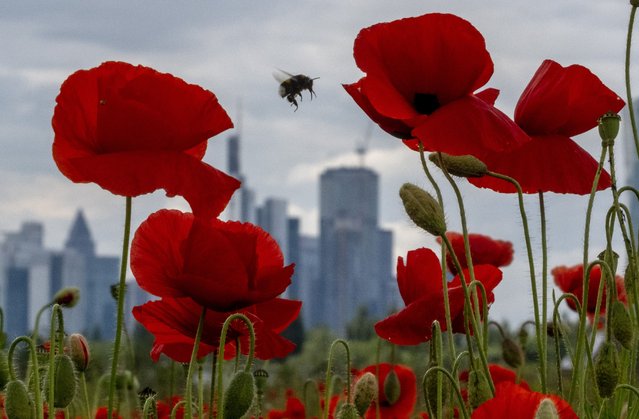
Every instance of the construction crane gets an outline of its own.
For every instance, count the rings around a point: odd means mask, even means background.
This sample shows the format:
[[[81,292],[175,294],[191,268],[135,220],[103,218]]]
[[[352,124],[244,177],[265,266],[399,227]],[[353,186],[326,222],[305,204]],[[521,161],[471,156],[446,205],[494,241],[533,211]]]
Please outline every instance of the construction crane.
[[[363,138],[357,143],[355,150],[356,153],[359,157],[359,161],[360,167],[364,167],[365,157],[366,153],[367,153],[373,128],[374,125],[372,121],[369,121]]]

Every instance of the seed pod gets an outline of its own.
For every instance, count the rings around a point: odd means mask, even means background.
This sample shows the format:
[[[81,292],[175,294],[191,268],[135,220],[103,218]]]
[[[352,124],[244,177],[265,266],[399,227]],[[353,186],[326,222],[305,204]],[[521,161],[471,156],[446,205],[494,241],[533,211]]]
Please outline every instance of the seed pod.
[[[368,409],[373,400],[376,398],[378,390],[378,383],[376,377],[371,372],[367,372],[359,378],[354,387],[354,404],[361,416],[363,416]]]
[[[61,354],[57,354],[54,359],[54,367],[53,371],[54,377],[54,395],[53,406],[56,408],[65,408],[72,402],[76,392],[77,382],[73,363],[69,356]],[[48,396],[49,388],[49,383],[48,374],[52,373],[51,371],[47,371],[45,378],[44,394]]]
[[[395,404],[399,399],[401,395],[401,385],[398,378],[397,373],[393,370],[391,370],[386,377],[384,381],[384,394],[387,401],[390,405]]]
[[[556,407],[553,401],[549,398],[546,398],[541,401],[533,419],[559,419],[559,415]]]
[[[446,231],[446,225],[443,210],[436,200],[427,192],[413,184],[405,183],[400,189],[399,193],[403,203],[406,212],[411,219],[417,226],[434,235],[439,236],[443,236]]]
[[[335,419],[356,419],[360,418],[360,413],[359,415],[358,410],[354,404],[349,403],[345,403],[340,406]]]
[[[623,303],[619,301],[615,301],[612,305],[610,312],[611,320],[611,326],[614,338],[625,348],[630,349],[632,344],[633,334],[632,322],[630,316]]]
[[[605,141],[613,141],[618,135],[621,118],[618,114],[612,112],[608,112],[602,116],[598,119],[598,128],[601,139]]]
[[[520,346],[510,338],[505,338],[502,342],[502,356],[506,364],[516,369],[520,367],[523,363],[524,355],[522,350]]]
[[[12,380],[6,386],[4,407],[6,415],[8,419],[32,419],[32,409],[34,408],[34,404],[29,395],[26,385],[21,380]]]
[[[603,398],[607,398],[611,397],[618,383],[620,374],[619,367],[619,361],[616,347],[613,342],[607,341],[601,347],[595,366],[595,376],[599,395]]]
[[[230,383],[224,395],[224,418],[229,419],[238,419],[245,415],[252,403],[255,392],[255,384],[253,375],[251,373],[244,371],[239,371],[234,377]]]
[[[269,375],[267,371],[263,369],[258,369],[253,372],[253,376],[254,376],[257,393],[258,394],[264,394],[264,393]]]
[[[90,360],[90,352],[88,343],[82,334],[75,333],[70,335],[68,340],[69,344],[70,351],[70,355],[73,362],[77,371],[82,372],[86,371],[88,367]]]
[[[467,387],[468,391],[468,399],[470,406],[474,409],[492,397],[488,381],[482,371],[476,370],[470,370],[468,378],[468,383]]]
[[[475,178],[482,177],[488,173],[488,168],[482,161],[471,155],[454,156],[444,153],[433,153],[429,155],[429,160],[443,170],[446,169],[449,174],[460,177],[471,178]],[[442,162],[444,167],[442,169]]]

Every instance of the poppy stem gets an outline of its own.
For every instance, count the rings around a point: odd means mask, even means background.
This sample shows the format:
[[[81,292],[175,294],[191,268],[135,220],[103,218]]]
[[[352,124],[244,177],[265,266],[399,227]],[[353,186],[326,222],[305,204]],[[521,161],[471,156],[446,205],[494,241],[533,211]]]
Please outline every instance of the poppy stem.
[[[351,403],[351,391],[350,355],[350,350],[347,342],[342,339],[336,339],[330,346],[329,353],[325,385],[325,395],[324,397],[325,403],[323,414],[323,418],[326,419],[329,417],[329,410],[332,387],[332,367],[335,347],[340,344],[345,348],[346,358],[346,373],[347,381],[346,385],[347,395],[347,403]]]
[[[449,352],[452,362],[457,356],[452,329],[452,320],[450,312],[450,305],[448,293],[448,281],[446,275],[446,247],[442,245],[441,254],[442,286],[444,301],[444,307],[446,322],[446,328],[448,339]],[[444,206],[441,190],[429,170],[425,158],[423,145],[420,140],[418,144],[421,164],[424,172],[436,192],[438,202],[443,212]]]
[[[463,398],[459,388],[455,379],[451,374],[451,373],[444,368],[440,366],[433,366],[428,369],[424,375],[422,382],[422,389],[425,390],[426,386],[426,380],[429,373],[437,372],[445,375],[451,383],[452,388],[453,388],[458,399],[459,405],[464,419],[470,419],[467,411],[466,404]],[[427,401],[429,399],[426,397]]]
[[[124,322],[124,310],[126,279],[126,275],[128,263],[129,241],[131,226],[131,216],[132,198],[126,196],[124,233],[122,251],[120,274],[117,296],[117,316],[116,331],[114,341],[111,370],[109,384],[109,393],[107,409],[107,417],[111,419],[113,412],[113,407],[115,396],[116,378],[118,367],[122,330]]]
[[[189,419],[193,419],[192,408],[193,403],[192,398],[192,393],[193,389],[192,383],[193,369],[195,364],[198,363],[197,356],[204,326],[207,308],[203,307],[201,312],[194,342],[186,380],[185,393],[185,417]],[[202,417],[202,412],[199,411],[197,416]]]
[[[55,380],[56,376],[55,371],[55,355],[63,352],[63,345],[64,327],[62,311],[58,304],[53,304],[52,309],[50,327],[50,341],[49,352],[48,391],[47,402],[49,407],[48,414],[49,419],[55,419],[55,409],[54,405],[55,397]],[[60,345],[58,345],[58,340],[60,341]]]
[[[27,336],[21,336],[12,341],[8,351],[7,360],[10,379],[15,380],[16,378],[13,363],[14,351],[19,343],[24,342],[27,344],[29,349],[33,371],[32,372],[34,383],[36,383],[36,387],[40,385],[40,370],[35,345],[33,340]],[[41,391],[34,391],[35,414],[36,419],[43,419],[43,404],[41,398]]]
[[[637,157],[639,157],[639,137],[637,133],[637,127],[635,119],[634,107],[631,89],[630,72],[630,62],[632,39],[633,28],[637,6],[632,5],[628,26],[625,56],[625,80],[627,103],[632,129],[632,131]]]
[[[586,212],[585,226],[584,231],[583,266],[585,267],[588,263],[590,224],[595,196],[601,173],[607,152],[607,147],[602,147],[601,153],[590,194]],[[582,304],[580,312],[579,323],[577,337],[577,346],[575,350],[575,357],[573,363],[573,371],[580,371],[583,348],[583,342],[585,341],[586,315],[587,304]],[[585,268],[582,280],[582,301],[587,301],[589,284],[589,279],[585,274]],[[579,381],[578,379],[572,379],[571,384],[568,401],[570,404],[574,403],[574,393]],[[583,412],[583,408],[580,406],[577,413]]]
[[[253,325],[246,315],[239,313],[234,313],[227,318],[222,327],[218,351],[216,364],[217,378],[216,390],[217,396],[217,419],[224,419],[223,377],[223,366],[226,341],[226,336],[231,323],[235,320],[240,320],[245,323],[249,331],[249,351],[244,370],[245,372],[249,372],[253,364],[255,348],[255,334]]]
[[[548,348],[547,335],[545,329],[547,324],[548,308],[548,254],[546,213],[544,195],[542,191],[539,191],[540,224],[541,234],[542,260],[542,271],[541,280],[542,278],[541,321],[539,332],[541,333],[542,345],[543,351],[541,355],[544,359],[543,363],[544,367],[543,375],[547,377],[547,355]]]
[[[216,370],[217,350],[215,350],[213,354],[211,372],[210,396],[209,397],[209,419],[214,419],[214,414],[215,392],[215,384]]]
[[[540,363],[539,367],[541,387],[541,393],[547,393],[546,372],[547,372],[546,363],[546,352],[545,341],[542,337],[542,333],[545,333],[540,322],[539,309],[539,300],[537,290],[535,268],[528,224],[528,218],[526,214],[523,198],[523,192],[519,182],[508,176],[488,171],[487,175],[509,182],[517,189],[518,201],[524,232],[524,237],[526,245],[529,267],[535,324],[537,346]]]

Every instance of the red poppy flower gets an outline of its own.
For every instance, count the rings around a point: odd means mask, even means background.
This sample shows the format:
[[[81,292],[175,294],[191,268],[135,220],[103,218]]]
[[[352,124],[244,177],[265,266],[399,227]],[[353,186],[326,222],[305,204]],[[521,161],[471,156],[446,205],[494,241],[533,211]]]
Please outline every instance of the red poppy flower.
[[[198,325],[202,307],[190,298],[172,298],[168,297],[160,300],[148,302],[141,306],[133,307],[133,316],[156,338],[150,355],[156,362],[162,353],[178,362],[189,362]],[[285,356],[295,348],[294,344],[279,335],[298,315],[302,303],[298,301],[277,298],[236,311],[247,316],[253,324],[256,337],[255,356],[262,360]],[[198,359],[214,351],[218,347],[223,322],[234,312],[218,312],[207,310],[202,338],[199,346]],[[232,322],[228,330],[227,339],[228,344],[225,348],[225,354],[231,359],[235,353],[235,338],[239,339],[242,353],[248,353],[249,343],[249,331],[242,321]]]
[[[398,258],[397,273],[397,280],[401,296],[406,306],[403,310],[375,324],[376,333],[382,338],[399,345],[414,345],[430,340],[432,321],[439,320],[442,330],[446,330],[444,299],[442,285],[442,273],[439,260],[432,250],[424,248],[408,251],[406,266],[401,256]],[[448,285],[449,306],[452,320],[453,332],[458,333],[464,333],[464,296],[460,278],[456,276]],[[476,279],[482,283],[486,289],[489,304],[494,301],[493,289],[498,285],[502,278],[502,272],[494,266],[486,265],[476,265],[474,269]],[[470,282],[469,273],[465,269],[464,274],[466,281]]]
[[[108,408],[103,406],[98,408],[95,415],[95,419],[107,419],[108,417]],[[121,419],[123,418],[119,415],[118,415],[116,411],[112,411],[112,416],[110,416],[114,419]]]
[[[551,272],[554,278],[555,283],[563,292],[572,293],[582,302],[583,286],[582,287],[584,271],[582,264],[570,267],[562,266],[555,267]],[[587,313],[591,315],[595,315],[597,296],[601,280],[601,267],[596,264],[590,272],[590,277],[588,289]],[[615,282],[619,301],[626,303],[627,299],[622,277],[616,275]],[[606,287],[605,284],[600,308],[601,315],[606,312]],[[571,309],[575,310],[576,306],[570,298],[566,300]]]
[[[292,391],[288,390],[287,395],[286,406],[284,410],[272,410],[268,412],[268,419],[305,419],[306,417],[305,406],[299,398],[295,397]]]
[[[624,105],[624,101],[602,83],[600,79],[583,66],[575,65],[564,67],[551,60],[546,60],[541,65],[522,94],[515,110],[515,122],[533,139],[521,147],[503,152],[486,154],[482,159],[491,171],[515,178],[520,184],[524,193],[536,193],[540,191],[563,193],[586,194],[590,193],[598,163],[570,138],[596,127],[598,118],[607,112],[618,112]],[[499,192],[516,192],[512,184],[488,176],[468,180],[474,185],[489,188]],[[607,172],[602,171],[597,190],[610,187],[610,178]]]
[[[53,146],[53,157],[60,171],[73,182],[82,183],[93,182],[114,194],[133,197],[163,188],[169,196],[181,195],[186,199],[195,213],[215,217],[224,209],[233,193],[240,186],[237,180],[202,162],[209,138],[232,127],[232,122],[213,93],[168,74],[160,73],[150,68],[119,62],[106,62],[96,68],[77,71],[64,82],[58,95],[52,123],[55,134]]]
[[[475,91],[487,83],[493,72],[493,64],[482,36],[469,22],[454,15],[433,13],[374,25],[360,31],[354,45],[354,56],[357,66],[367,75],[357,82],[343,86],[365,113],[385,131],[397,137],[408,141],[408,145],[415,148],[418,137],[427,150],[440,151],[452,154],[470,154],[481,156],[489,150],[498,151],[520,145],[529,139],[510,119],[493,106],[497,91],[492,89],[482,94],[474,95]]]
[[[577,419],[578,417],[568,403],[564,400],[555,395],[539,393],[527,390],[522,387],[510,382],[503,382],[495,385],[496,392],[495,397],[487,401],[474,410],[472,414],[472,419],[490,419],[504,417],[512,417],[520,419],[534,419],[542,401],[548,399],[554,404],[560,419]]]
[[[468,235],[473,265],[477,265],[486,264],[498,267],[508,266],[512,261],[513,257],[513,248],[512,243],[507,241],[495,240],[487,236],[479,234],[470,234]],[[467,269],[468,265],[465,252],[463,234],[452,232],[447,232],[446,236],[450,242],[462,268]],[[457,272],[450,253],[447,253],[447,264],[448,270],[455,275]],[[437,241],[441,244],[441,238],[437,237]]]
[[[407,366],[397,364],[393,365],[386,363],[379,363],[378,388],[381,418],[409,418],[413,410],[417,399],[416,386],[416,377],[413,371]],[[384,391],[384,383],[386,378],[391,371],[396,372],[400,385],[400,394],[398,400],[392,404],[387,400]],[[374,400],[365,414],[365,419],[374,419],[376,416],[376,403]],[[360,376],[368,372],[376,374],[377,365],[370,365],[362,370]]]
[[[131,260],[131,270],[142,289],[161,297],[190,297],[200,304],[216,311],[232,311],[275,298],[283,292],[290,283],[294,265],[283,266],[283,256],[275,240],[262,229],[249,223],[223,222],[216,219],[206,221],[195,218],[193,214],[172,210],[161,210],[151,215],[139,227],[132,241]]]

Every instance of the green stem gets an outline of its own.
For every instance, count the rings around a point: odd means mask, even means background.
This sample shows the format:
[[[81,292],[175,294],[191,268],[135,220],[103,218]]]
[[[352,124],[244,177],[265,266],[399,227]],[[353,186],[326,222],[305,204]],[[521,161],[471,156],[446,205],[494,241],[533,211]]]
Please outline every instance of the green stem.
[[[347,395],[347,403],[351,403],[351,393],[350,384],[351,380],[350,367],[350,350],[347,342],[341,339],[336,339],[331,345],[329,352],[328,363],[326,375],[325,396],[324,398],[325,402],[325,408],[323,412],[323,418],[326,419],[328,418],[331,393],[331,385],[330,385],[332,378],[332,367],[335,347],[340,343],[345,348],[346,358],[346,371],[347,381],[346,385]]]
[[[58,338],[64,335],[64,328],[62,310],[58,304],[53,304],[52,309],[50,327],[50,337],[49,359],[48,382],[48,395],[47,400],[49,408],[48,413],[49,419],[55,419],[55,414],[54,399],[55,393],[55,355],[58,353],[62,354],[62,339],[58,339]],[[60,340],[60,348],[58,344],[58,340]]]
[[[378,338],[377,341],[376,353],[375,362],[375,376],[377,380],[379,380],[380,374],[381,347],[382,340]],[[376,391],[376,396],[375,400],[376,404],[376,419],[381,419],[381,409],[379,401],[379,390]]]
[[[464,400],[462,396],[459,388],[454,377],[447,370],[442,367],[438,366],[433,366],[428,369],[425,374],[422,380],[422,388],[424,392],[426,384],[426,379],[429,373],[438,372],[445,375],[451,383],[457,397],[462,414],[465,419],[469,419],[469,417]]]
[[[632,97],[630,75],[630,61],[633,27],[637,6],[633,5],[631,10],[628,27],[627,36],[625,56],[625,80],[627,104],[632,128],[632,132],[637,155],[639,158],[639,139],[637,133],[637,128],[635,119],[633,99]]]
[[[548,289],[548,256],[547,251],[548,247],[547,242],[547,230],[545,204],[543,192],[540,190],[539,195],[540,216],[541,232],[542,256],[542,300],[541,317],[542,315],[540,330],[542,343],[541,345],[544,350],[541,355],[544,371],[542,372],[544,377],[547,377],[547,350],[548,346],[547,341],[547,333],[544,332],[548,321],[547,319]]]
[[[53,303],[49,303],[40,308],[36,315],[35,323],[33,332],[31,337],[35,343],[37,343],[37,339],[39,335],[39,327],[41,315],[49,308],[53,305]]]
[[[186,402],[185,400],[181,400],[174,405],[171,412],[170,419],[176,419],[178,410],[181,406],[186,404]]]
[[[527,216],[525,210],[523,198],[523,192],[518,182],[514,179],[505,175],[499,174],[492,172],[488,172],[488,175],[511,183],[515,187],[517,191],[519,208],[523,227],[529,266],[530,278],[533,303],[533,308],[535,320],[536,338],[537,346],[540,362],[539,368],[542,393],[547,393],[546,374],[547,369],[546,364],[546,349],[544,345],[545,341],[541,334],[546,332],[542,328],[539,312],[539,301],[538,297],[536,279],[534,262]],[[544,323],[543,328],[547,327]]]
[[[209,402],[209,419],[214,419],[214,414],[215,392],[215,385],[216,369],[217,349],[214,353],[213,358],[211,364],[212,364],[211,371],[211,378]]]
[[[444,306],[446,321],[446,327],[448,339],[448,343],[451,360],[454,360],[456,356],[456,351],[452,328],[452,321],[450,313],[450,305],[448,293],[448,281],[446,275],[446,247],[442,245],[441,256],[442,286],[444,301]],[[422,168],[426,176],[435,190],[438,202],[443,212],[444,206],[442,194],[440,189],[429,169],[425,158],[423,145],[419,141],[419,151]]]
[[[203,417],[204,413],[204,397],[203,374],[203,365],[200,363],[198,363],[198,411],[199,409],[198,417]]]
[[[207,308],[203,307],[201,312],[194,342],[186,380],[185,391],[185,399],[186,403],[185,408],[185,417],[189,419],[193,418],[192,407],[192,380],[193,368],[197,361],[197,356],[204,326]],[[202,416],[200,411],[199,416]]]
[[[142,417],[143,419],[147,419],[151,413],[151,418],[156,419],[157,417],[157,413],[156,402],[155,397],[148,397],[145,401],[143,408],[143,412]]]
[[[31,358],[31,362],[33,366],[33,375],[36,386],[38,389],[40,381],[38,358],[33,340],[26,336],[20,336],[13,341],[9,347],[7,360],[9,373],[11,380],[15,380],[16,379],[13,361],[14,352],[17,346],[21,342],[25,342],[28,346]],[[34,394],[35,411],[37,419],[43,419],[43,405],[40,391],[35,391]]]
[[[249,335],[250,339],[249,344],[249,352],[244,371],[249,372],[253,364],[255,348],[255,334],[253,326],[250,320],[244,314],[236,313],[229,316],[224,323],[221,331],[220,340],[218,351],[216,371],[217,369],[217,377],[216,392],[218,396],[217,399],[217,419],[223,419],[224,415],[223,382],[223,370],[224,354],[226,342],[226,335],[232,321],[237,320],[244,322],[249,330]]]
[[[117,317],[116,330],[113,348],[112,362],[110,375],[109,388],[109,393],[107,409],[107,417],[111,419],[113,412],[113,407],[115,396],[116,378],[117,374],[122,332],[124,321],[124,306],[125,298],[126,276],[128,262],[129,242],[131,226],[132,198],[126,196],[124,233],[122,251],[120,273],[118,288],[117,309]]]
[[[488,367],[488,363],[486,349],[482,343],[480,327],[478,322],[475,317],[470,298],[470,294],[469,287],[464,276],[462,268],[449,240],[445,234],[440,236],[450,253],[456,269],[459,274],[465,301],[465,317],[467,322],[469,321],[472,325],[474,335],[477,343],[477,347],[482,365],[485,373],[493,396],[495,395],[495,387]],[[473,350],[472,349],[469,341],[469,351]]]
[[[602,149],[597,169],[589,197],[586,215],[584,234],[583,263],[584,268],[588,263],[589,240],[590,224],[594,200],[603,166],[607,152],[607,147],[603,146]],[[587,304],[582,304],[580,313],[577,340],[577,346],[575,350],[575,357],[573,365],[573,371],[581,371],[581,362],[583,347],[583,343],[586,340],[584,336],[586,332],[586,312]],[[576,389],[580,386],[579,379],[576,378],[571,381],[568,402],[574,404],[574,396]],[[585,268],[582,280],[582,301],[587,301],[589,283],[589,279],[585,274]]]
[[[89,418],[93,417],[92,414],[92,407],[89,399],[86,378],[84,371],[83,370],[80,374],[81,383],[83,391],[84,401],[86,406],[87,414],[87,418]]]

